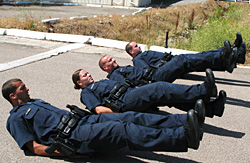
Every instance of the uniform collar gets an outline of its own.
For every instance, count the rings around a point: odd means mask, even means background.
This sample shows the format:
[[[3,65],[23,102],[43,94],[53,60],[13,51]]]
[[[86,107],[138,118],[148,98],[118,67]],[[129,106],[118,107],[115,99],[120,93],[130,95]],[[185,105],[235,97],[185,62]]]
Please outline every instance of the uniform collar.
[[[142,52],[138,54],[131,60],[133,61],[136,57],[139,58],[137,57],[143,53],[144,52]]]
[[[121,67],[119,66],[116,67],[116,68],[109,73],[108,72],[107,78],[109,78],[114,71],[119,68]]]
[[[90,88],[91,89],[94,85],[96,82],[94,82],[92,83],[86,87],[81,90],[84,90],[86,88]]]
[[[37,100],[38,99],[31,99],[29,102],[21,104],[13,108],[10,112],[11,115],[14,111],[15,112],[23,106],[28,104],[32,104],[30,103],[33,102]]]

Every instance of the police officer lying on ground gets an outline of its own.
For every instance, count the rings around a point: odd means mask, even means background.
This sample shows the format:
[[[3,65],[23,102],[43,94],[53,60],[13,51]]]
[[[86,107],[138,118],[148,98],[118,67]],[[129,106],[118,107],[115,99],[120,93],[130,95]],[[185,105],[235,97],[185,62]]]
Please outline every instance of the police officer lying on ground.
[[[111,57],[107,55],[105,56],[104,56],[100,59],[99,64],[100,68],[108,73],[107,78],[111,80],[117,81],[121,83],[125,83],[127,80],[135,86],[140,86],[153,82],[157,82],[154,80],[153,81],[150,79],[154,79],[154,75],[150,72],[146,71],[148,70],[132,66],[119,66],[116,62],[116,60]],[[211,101],[205,103],[207,114],[207,116],[212,117],[211,111],[207,111],[210,110],[223,110],[226,100],[226,92],[222,90],[221,90],[218,97],[214,100],[215,99],[211,99]],[[150,77],[147,76],[152,76]]]
[[[174,84],[166,82],[157,82],[149,84],[136,88],[129,82],[124,83],[120,83],[116,81],[110,80],[102,80],[95,82],[91,75],[83,69],[79,69],[73,73],[72,78],[74,85],[75,83],[74,89],[82,89],[81,94],[81,101],[91,112],[99,114],[106,113],[131,111],[146,112],[150,109],[159,106],[164,106],[175,107],[182,110],[187,111],[191,108],[193,108],[196,100],[199,99],[203,99],[207,103],[210,99],[210,97],[217,97],[217,87],[216,87],[213,73],[211,69],[207,70],[205,83],[201,84],[189,86],[187,85]],[[213,118],[213,115],[222,116],[224,109],[224,104],[226,100],[224,95],[223,102],[218,102],[218,105],[222,105],[213,110],[212,106],[210,109],[206,109],[206,115]]]
[[[195,71],[205,71],[206,68],[210,68],[214,71],[223,71],[227,70],[228,72],[232,73],[234,68],[236,67],[236,63],[240,63],[244,64],[245,60],[246,50],[246,46],[244,42],[242,44],[242,37],[240,33],[237,33],[237,37],[232,47],[227,39],[224,43],[224,47],[214,51],[208,51],[200,53],[194,54],[186,54],[176,55],[172,56],[171,54],[153,51],[148,51],[142,52],[141,48],[139,47],[137,43],[133,42],[128,43],[125,48],[127,53],[132,57],[133,65],[139,68],[145,68],[154,71],[154,74],[152,80],[161,81],[173,82],[179,77],[187,73]]]
[[[4,98],[10,102],[13,107],[7,122],[7,129],[11,135],[15,140],[21,149],[28,149],[37,155],[50,156],[65,156],[63,155],[73,156],[77,154],[87,154],[95,152],[110,152],[125,147],[129,148],[130,150],[159,151],[186,152],[189,148],[198,149],[200,140],[199,140],[203,133],[204,115],[204,105],[201,99],[196,101],[195,110],[191,109],[187,114],[178,114],[162,115],[132,112],[95,115],[86,114],[84,111],[74,106],[71,113],[65,110],[59,109],[40,99],[31,99],[29,95],[29,90],[23,82],[19,79],[11,79],[4,83],[2,87],[2,94]],[[52,146],[54,150],[50,150]]]

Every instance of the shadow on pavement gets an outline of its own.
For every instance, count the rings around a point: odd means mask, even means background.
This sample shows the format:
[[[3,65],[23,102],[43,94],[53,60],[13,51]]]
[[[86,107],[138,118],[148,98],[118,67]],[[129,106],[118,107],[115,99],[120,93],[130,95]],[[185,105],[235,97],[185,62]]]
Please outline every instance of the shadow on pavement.
[[[247,107],[245,108],[250,108],[250,102],[249,101],[245,101],[240,99],[238,99],[227,97],[226,104],[234,105],[238,106]]]
[[[120,150],[112,152],[106,153],[95,153],[95,154],[91,156],[87,156],[83,158],[79,158],[59,157],[49,157],[52,159],[59,160],[63,160],[69,162],[76,162],[80,163],[83,162],[102,163],[108,162],[109,163],[125,162],[134,163],[143,163],[148,161],[146,161],[140,160],[143,159],[162,162],[166,162],[183,163],[181,162],[190,163],[198,163],[195,161],[183,158],[170,156],[162,154],[158,154],[153,152],[145,151],[131,151],[126,148]],[[44,157],[42,156],[36,156],[28,150],[25,150],[24,153],[27,156]]]
[[[63,160],[69,162],[84,162],[103,163],[115,163],[120,162],[139,163],[146,163],[149,160],[160,162],[166,162],[183,163],[181,162],[190,163],[198,163],[195,161],[183,158],[170,156],[162,154],[158,154],[153,152],[143,151],[130,151],[126,148],[118,151],[107,153],[97,153],[94,155],[88,158],[71,159],[69,158],[51,158],[54,159]],[[147,161],[143,161],[143,159],[146,159]]]
[[[237,86],[246,87],[250,87],[250,83],[249,81],[237,80],[221,78],[215,78],[217,84],[221,84]],[[227,98],[226,104],[234,105],[236,106],[240,106],[248,108],[250,108],[250,102],[239,99],[228,97]],[[199,81],[203,81],[205,80],[205,76],[198,75],[194,74],[188,74],[184,76],[183,75],[182,79],[192,80]]]
[[[156,153],[149,151],[131,151],[126,148],[124,148],[119,150],[105,153],[96,153],[90,156],[87,156],[83,158],[79,158],[57,157],[51,157],[51,159],[59,160],[63,160],[69,162],[76,162],[80,163],[83,162],[104,163],[129,162],[132,163],[146,163],[149,160],[160,162],[166,162],[183,163],[181,162],[190,163],[198,163],[195,161],[184,158],[177,157],[166,155],[167,154]],[[204,124],[204,132],[216,135],[229,137],[238,138],[242,138],[245,134],[245,133],[234,131],[232,131],[219,127],[208,124]],[[41,157],[43,156],[35,156],[34,154],[27,150],[24,151],[24,152],[26,156],[30,156]],[[170,113],[166,112],[162,111],[161,114],[168,114]],[[147,161],[143,161],[144,159],[147,160]]]
[[[235,80],[231,79],[219,78],[215,77],[216,83],[219,84],[233,85],[237,86],[241,86],[250,87],[250,83],[249,81]],[[182,77],[181,78],[181,79],[194,80],[199,81],[203,81],[205,80],[205,76],[198,75],[194,74],[187,74]]]
[[[204,127],[204,132],[217,135],[222,136],[232,137],[237,138],[241,138],[246,134],[244,133],[235,131],[231,131],[220,127],[214,126],[207,124],[205,124]]]
[[[245,133],[235,131],[231,131],[220,127],[209,125],[211,124],[204,124],[204,132],[216,135],[223,136],[238,138],[242,138],[245,134]],[[236,100],[231,98],[229,98],[229,102],[227,102],[227,103],[240,106],[238,105],[244,106],[249,108],[250,104],[249,102],[246,102],[242,100]],[[165,111],[159,110],[161,111],[153,112],[153,111],[150,113],[165,115],[172,114],[170,113]],[[238,101],[239,102],[234,102],[234,101]],[[232,99],[232,103],[230,100]]]

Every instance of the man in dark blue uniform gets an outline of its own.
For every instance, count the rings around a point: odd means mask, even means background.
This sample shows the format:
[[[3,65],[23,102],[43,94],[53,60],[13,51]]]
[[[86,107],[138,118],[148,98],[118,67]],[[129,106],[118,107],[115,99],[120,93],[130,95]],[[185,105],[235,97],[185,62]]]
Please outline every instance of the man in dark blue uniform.
[[[198,149],[200,140],[199,140],[203,133],[204,115],[204,106],[202,100],[197,100],[195,110],[191,109],[187,114],[158,115],[154,114],[130,112],[95,115],[85,114],[86,115],[78,114],[80,110],[71,113],[65,110],[59,109],[40,99],[31,99],[29,95],[29,90],[20,79],[11,79],[4,83],[2,87],[2,94],[4,98],[10,102],[13,108],[10,112],[6,127],[21,149],[28,149],[37,155],[50,156],[74,156],[76,153],[81,155],[96,152],[107,152],[116,150],[125,147],[134,150],[163,151],[182,152],[186,152],[189,148]],[[56,148],[49,152],[48,146]]]
[[[228,72],[232,73],[234,68],[236,67],[236,63],[240,63],[244,64],[245,60],[246,51],[246,47],[245,43],[242,43],[242,37],[240,33],[237,33],[237,37],[232,47],[227,39],[224,43],[224,47],[217,50],[204,52],[195,54],[184,54],[172,56],[171,54],[167,54],[160,52],[152,51],[148,51],[142,52],[138,44],[134,42],[130,42],[126,47],[126,51],[133,59],[133,66],[141,68],[151,68],[156,69],[154,73],[155,73],[155,78],[158,82],[163,80],[168,82],[172,82],[181,76],[187,73],[195,71],[205,71],[206,68],[210,68],[214,71],[223,71],[227,70]]]
[[[157,82],[149,84],[136,88],[128,83],[120,83],[116,81],[110,80],[101,80],[95,83],[92,77],[88,72],[83,69],[79,69],[73,73],[72,78],[73,82],[75,85],[75,89],[82,89],[81,96],[80,100],[91,112],[99,114],[103,113],[122,112],[130,111],[147,112],[148,110],[157,106],[167,106],[171,107],[173,106],[179,109],[186,111],[190,108],[194,107],[195,101],[198,99],[203,99],[205,102],[209,101],[210,97],[217,97],[217,89],[215,84],[214,77],[212,71],[208,71],[206,81],[202,84],[194,85],[190,86],[186,85],[174,84],[166,82]],[[211,118],[214,115],[222,116],[224,108],[219,110],[208,110],[212,112],[205,114],[210,114]]]
[[[147,84],[151,82],[161,81],[158,79],[161,77],[165,78],[164,77],[164,75],[160,76],[159,77],[159,73],[155,73],[151,74],[148,73],[147,69],[144,69],[132,66],[119,66],[116,61],[116,60],[111,57],[107,55],[101,58],[99,62],[99,65],[102,70],[108,73],[107,78],[111,80],[117,81],[121,83],[125,83],[128,81],[131,83],[135,86],[139,86]],[[209,117],[213,117],[212,110],[224,110],[225,106],[226,98],[226,92],[222,90],[221,90],[218,97],[214,100],[208,101],[210,102],[205,102],[206,108],[206,115]],[[150,79],[148,76],[150,76],[151,75]],[[163,79],[162,79],[163,82],[165,80]]]

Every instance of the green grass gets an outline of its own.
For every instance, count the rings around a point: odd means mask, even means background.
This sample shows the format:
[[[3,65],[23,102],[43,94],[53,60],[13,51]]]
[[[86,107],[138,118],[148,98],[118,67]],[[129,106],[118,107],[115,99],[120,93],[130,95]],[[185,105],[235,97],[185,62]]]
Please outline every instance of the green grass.
[[[246,21],[246,22],[241,19],[245,18],[244,15],[248,15],[248,8],[236,8],[236,5],[232,5],[225,11],[223,11],[222,8],[217,9],[217,10],[213,16],[209,19],[207,24],[203,26],[199,27],[195,31],[191,31],[190,38],[188,41],[184,40],[180,41],[178,45],[177,44],[177,48],[182,48],[184,45],[185,49],[187,49],[197,51],[204,51],[213,49],[217,49],[223,46],[223,42],[228,39],[233,45],[236,35],[237,31],[241,33],[245,42],[246,42],[248,46],[250,42],[249,38],[250,38],[249,28],[250,30],[250,22]]]
[[[250,5],[247,3],[238,3],[209,0],[204,3],[200,3],[175,7],[169,7],[164,9],[160,8],[154,8],[137,15],[121,18],[121,16],[114,15],[111,17],[106,16],[94,18],[88,18],[81,20],[77,20],[61,19],[60,23],[48,25],[43,24],[32,11],[28,10],[20,10],[20,14],[13,18],[0,19],[0,28],[14,28],[46,32],[61,33],[81,35],[86,35],[103,38],[125,41],[135,41],[141,44],[147,44],[149,47],[153,45],[161,46],[165,46],[166,31],[169,30],[169,40],[168,44],[170,48],[175,48],[196,51],[200,51],[213,50],[222,47],[225,40],[229,40],[233,45],[237,32],[241,33],[248,48],[250,45],[250,34],[249,30],[250,24]],[[248,49],[246,59],[246,65],[250,65],[250,52]]]

